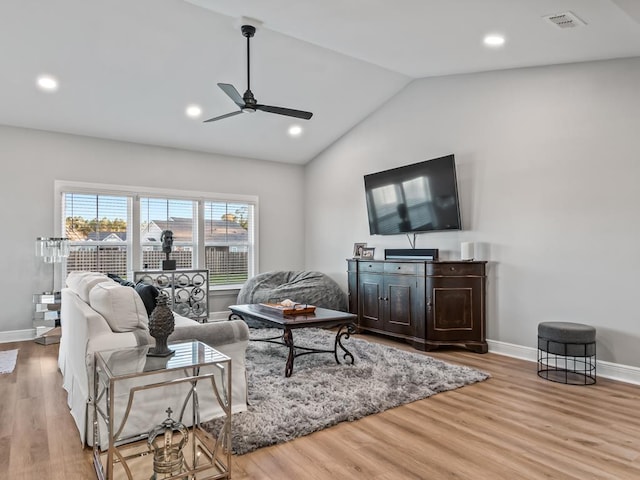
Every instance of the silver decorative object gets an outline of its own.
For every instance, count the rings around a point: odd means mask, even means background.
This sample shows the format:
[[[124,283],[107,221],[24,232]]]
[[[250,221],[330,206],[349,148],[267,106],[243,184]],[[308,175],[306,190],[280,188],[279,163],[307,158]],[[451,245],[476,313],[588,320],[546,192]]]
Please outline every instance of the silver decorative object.
[[[149,480],[155,480],[179,474],[184,471],[184,456],[182,450],[188,439],[188,429],[181,423],[172,419],[171,420],[172,408],[167,409],[168,418],[150,432],[147,441],[149,450],[153,453],[153,474]]]
[[[169,335],[174,331],[175,321],[172,310],[168,307],[168,299],[166,295],[162,294],[157,296],[156,305],[149,318],[149,330],[150,334],[155,340],[155,347],[150,349],[147,356],[158,356],[163,357],[171,355],[175,352],[168,348],[167,341]]]

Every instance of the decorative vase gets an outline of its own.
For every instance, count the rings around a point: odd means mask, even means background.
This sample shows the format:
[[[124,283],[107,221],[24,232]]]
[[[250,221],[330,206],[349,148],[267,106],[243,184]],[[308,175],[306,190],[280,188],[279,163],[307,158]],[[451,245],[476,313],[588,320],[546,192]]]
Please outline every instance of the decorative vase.
[[[150,349],[147,355],[163,357],[171,355],[175,352],[168,348],[167,341],[168,337],[174,330],[175,322],[173,313],[167,304],[168,300],[166,295],[161,294],[156,299],[157,303],[149,318],[149,330],[150,334],[155,340],[155,347]]]

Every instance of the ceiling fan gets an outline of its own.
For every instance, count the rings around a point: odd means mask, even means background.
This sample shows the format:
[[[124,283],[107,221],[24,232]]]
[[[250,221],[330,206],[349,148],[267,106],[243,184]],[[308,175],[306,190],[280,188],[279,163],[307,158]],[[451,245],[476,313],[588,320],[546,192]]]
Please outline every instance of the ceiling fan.
[[[243,25],[241,29],[243,36],[247,38],[247,89],[242,97],[232,84],[218,83],[218,85],[233,101],[239,108],[240,110],[205,120],[204,123],[211,122],[219,120],[243,113],[254,113],[256,110],[308,120],[314,115],[310,112],[281,107],[258,104],[250,88],[250,40],[255,34],[256,28],[251,25]]]

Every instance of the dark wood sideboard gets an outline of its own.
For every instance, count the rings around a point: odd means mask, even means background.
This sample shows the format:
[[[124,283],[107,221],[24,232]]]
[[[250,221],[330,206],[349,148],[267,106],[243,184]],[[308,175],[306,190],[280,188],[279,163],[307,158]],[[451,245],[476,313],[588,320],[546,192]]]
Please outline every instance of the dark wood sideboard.
[[[488,349],[485,334],[486,261],[427,261],[347,259],[348,275],[349,312],[357,315],[359,330],[384,334],[405,340],[418,350],[430,350],[443,346],[463,346],[477,353],[486,353]]]

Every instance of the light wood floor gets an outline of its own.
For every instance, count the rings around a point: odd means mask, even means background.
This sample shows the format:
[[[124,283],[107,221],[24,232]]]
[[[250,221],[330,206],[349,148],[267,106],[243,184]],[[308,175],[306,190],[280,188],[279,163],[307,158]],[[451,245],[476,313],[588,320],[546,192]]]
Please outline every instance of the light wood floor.
[[[594,386],[566,386],[537,378],[536,364],[493,354],[483,355],[450,350],[428,353],[436,358],[483,369],[492,375],[492,379],[348,423],[344,423],[282,445],[265,448],[233,459],[233,480],[250,479],[280,480],[287,479],[363,479],[388,480],[411,479],[567,479],[640,479],[640,387],[600,378]],[[95,478],[89,449],[82,449],[74,423],[68,411],[57,365],[57,345],[45,346],[30,342],[0,344],[0,350],[20,348],[15,372],[0,376],[0,477],[13,480],[46,478],[70,480]],[[410,350],[407,345],[383,341]],[[365,336],[377,342],[381,337]]]

